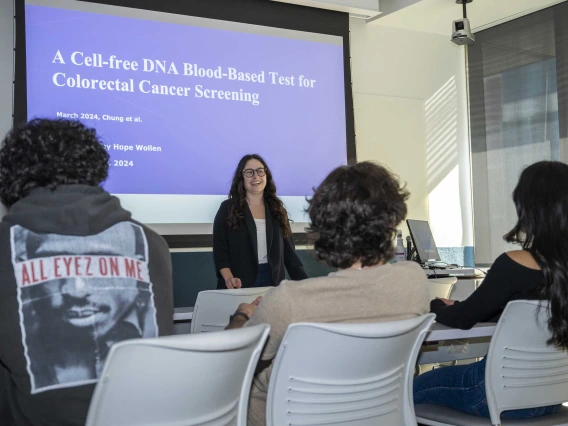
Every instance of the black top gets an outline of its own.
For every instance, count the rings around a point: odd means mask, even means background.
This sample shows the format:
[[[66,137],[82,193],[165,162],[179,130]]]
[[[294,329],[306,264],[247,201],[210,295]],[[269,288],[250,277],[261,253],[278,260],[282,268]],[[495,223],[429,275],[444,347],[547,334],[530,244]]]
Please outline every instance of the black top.
[[[462,329],[469,329],[479,322],[492,322],[497,321],[508,302],[520,299],[537,299],[535,289],[540,285],[543,279],[542,271],[529,268],[517,263],[506,254],[503,254],[497,258],[480,286],[463,302],[456,301],[453,306],[446,306],[443,301],[436,299],[431,301],[431,312],[436,314],[436,321],[450,327]]]
[[[216,272],[218,279],[218,289],[226,289],[225,282],[220,273],[222,268],[230,268],[233,276],[241,280],[243,288],[252,287],[256,280],[258,273],[258,248],[255,222],[248,205],[244,205],[245,223],[235,230],[230,230],[226,224],[229,212],[230,200],[225,200],[221,205],[214,220],[213,237],[213,250]],[[273,285],[278,285],[285,277],[285,267],[293,281],[308,278],[301,261],[296,254],[292,237],[284,238],[279,223],[271,217],[268,207],[265,204],[267,250],[268,261]]]
[[[122,208],[118,199],[99,188],[82,185],[61,185],[53,191],[39,187],[14,204],[0,224],[0,426],[21,426],[52,425],[79,426],[85,424],[92,394],[111,346],[117,342],[133,338],[146,338],[172,334],[173,302],[171,258],[167,244],[161,236],[131,219],[130,213]]]

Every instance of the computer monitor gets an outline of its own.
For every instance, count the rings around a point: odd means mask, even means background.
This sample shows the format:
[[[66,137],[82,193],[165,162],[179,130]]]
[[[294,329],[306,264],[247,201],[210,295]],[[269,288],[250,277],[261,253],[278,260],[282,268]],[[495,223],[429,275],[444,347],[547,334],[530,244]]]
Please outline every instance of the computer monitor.
[[[412,240],[418,256],[418,261],[421,263],[426,263],[432,261],[441,261],[429,224],[427,221],[417,220],[406,220]]]

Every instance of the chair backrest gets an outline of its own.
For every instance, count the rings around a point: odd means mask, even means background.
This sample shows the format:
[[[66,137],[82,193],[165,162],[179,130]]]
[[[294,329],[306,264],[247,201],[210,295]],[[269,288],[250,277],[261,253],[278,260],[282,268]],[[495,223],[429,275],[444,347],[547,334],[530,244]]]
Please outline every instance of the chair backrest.
[[[193,313],[191,328],[191,333],[198,333],[223,330],[229,322],[229,317],[233,314],[240,303],[250,303],[258,297],[262,295],[274,287],[261,287],[255,288],[216,290],[203,291],[199,293],[196,302]]]
[[[221,424],[246,425],[247,408],[251,383],[256,365],[270,329],[267,324],[241,329],[195,335],[174,336],[151,339],[134,339],[115,344],[111,349],[91,402],[86,425],[93,426],[159,425],[164,426],[184,425],[189,426]]]
[[[267,426],[321,424],[348,424],[352,426],[382,425],[397,426],[416,425],[411,392],[414,367],[421,344],[434,318],[432,314],[401,321],[360,324],[332,324],[298,323],[289,326],[275,359],[270,381],[267,402]]]
[[[453,288],[457,281],[457,277],[449,277],[445,278],[428,279],[428,288],[430,299],[439,298],[448,298]]]
[[[568,399],[568,353],[547,345],[546,341],[551,337],[547,327],[547,321],[549,317],[548,304],[544,303],[539,311],[539,301],[518,300],[509,303],[502,314],[490,344],[485,375],[488,406],[492,424],[499,424],[500,412],[515,409],[539,407],[562,403]]]

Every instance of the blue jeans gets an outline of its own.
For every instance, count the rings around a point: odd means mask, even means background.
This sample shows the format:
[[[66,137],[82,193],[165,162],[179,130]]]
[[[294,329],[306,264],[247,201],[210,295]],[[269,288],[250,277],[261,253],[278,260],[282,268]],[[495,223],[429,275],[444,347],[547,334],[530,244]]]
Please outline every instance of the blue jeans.
[[[445,406],[475,416],[489,418],[489,414],[485,386],[485,371],[486,363],[485,359],[471,364],[439,368],[422,374],[415,378],[413,391],[415,404],[427,403]],[[501,415],[501,419],[523,419],[537,417],[558,412],[562,405],[554,405],[545,407],[505,411]]]
[[[272,286],[272,280],[270,272],[270,268],[268,263],[264,263],[266,264],[259,264],[258,267],[258,273],[257,278],[253,286],[254,287],[263,287]]]

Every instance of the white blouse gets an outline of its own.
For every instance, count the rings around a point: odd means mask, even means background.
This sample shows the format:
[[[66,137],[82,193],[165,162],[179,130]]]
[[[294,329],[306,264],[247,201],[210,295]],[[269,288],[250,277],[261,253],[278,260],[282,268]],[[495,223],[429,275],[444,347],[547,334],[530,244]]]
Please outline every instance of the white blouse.
[[[258,256],[258,264],[264,264],[268,263],[267,254],[267,248],[266,225],[266,219],[258,219],[254,218],[255,223],[256,227],[257,236]]]

